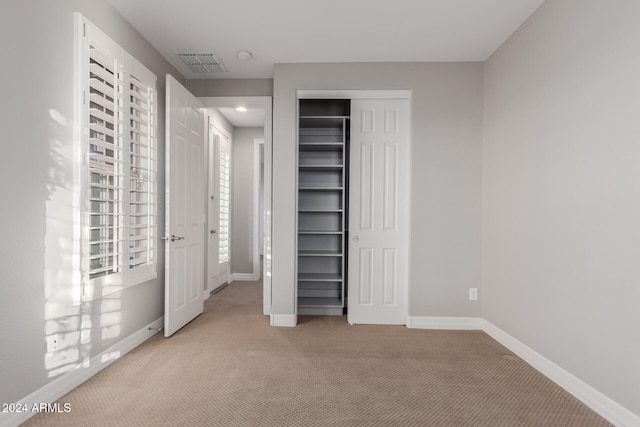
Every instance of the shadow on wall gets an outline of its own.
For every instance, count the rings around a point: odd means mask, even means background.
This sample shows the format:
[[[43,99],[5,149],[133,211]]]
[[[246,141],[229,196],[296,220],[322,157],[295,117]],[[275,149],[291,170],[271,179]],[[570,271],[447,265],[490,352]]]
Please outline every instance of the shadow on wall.
[[[68,142],[67,138],[73,134],[72,122],[55,110],[49,110],[50,136],[49,142],[50,164],[48,175],[44,245],[45,250],[44,293],[44,365],[49,379],[79,368],[89,368],[92,350],[99,352],[101,348],[115,342],[120,335],[121,313],[120,289],[101,289],[103,297],[97,297],[90,301],[83,298],[80,257],[81,252],[80,235],[79,195],[75,190],[77,177],[74,172],[78,147]],[[104,354],[101,362],[118,358],[120,354]]]

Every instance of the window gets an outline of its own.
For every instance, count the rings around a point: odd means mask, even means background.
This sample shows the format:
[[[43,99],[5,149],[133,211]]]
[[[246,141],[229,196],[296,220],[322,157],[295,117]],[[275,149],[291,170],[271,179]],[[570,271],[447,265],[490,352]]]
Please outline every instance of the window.
[[[229,236],[230,196],[230,155],[228,141],[224,143],[220,142],[219,157],[219,179],[220,185],[219,192],[219,210],[219,263],[221,264],[229,261]]]
[[[80,218],[82,295],[84,299],[90,299],[157,277],[157,196],[156,77],[148,70],[84,18],[77,14],[76,70],[78,83],[76,118],[78,125],[77,149],[80,161],[76,182],[79,193]]]

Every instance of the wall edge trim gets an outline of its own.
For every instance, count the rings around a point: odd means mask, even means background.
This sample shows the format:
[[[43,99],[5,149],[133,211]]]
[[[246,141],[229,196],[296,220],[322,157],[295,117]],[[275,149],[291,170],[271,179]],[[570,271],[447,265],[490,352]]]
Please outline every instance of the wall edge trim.
[[[159,332],[159,329],[164,327],[164,315],[157,319],[90,359],[87,366],[80,366],[51,381],[27,396],[19,400],[19,404],[27,404],[29,408],[36,403],[53,403],[86,381],[130,351],[134,349]],[[9,413],[6,418],[0,420],[0,427],[18,426],[39,412]],[[114,357],[114,353],[119,353]]]
[[[482,319],[474,317],[443,317],[421,316],[408,316],[406,324],[408,328],[419,329],[452,330],[482,330]]]
[[[495,340],[514,353],[535,369],[568,392],[601,416],[616,426],[640,426],[640,417],[567,371],[496,326],[487,320],[481,319],[482,330]]]
[[[272,313],[270,316],[270,325],[276,327],[295,327],[297,324],[297,314],[276,314]]]

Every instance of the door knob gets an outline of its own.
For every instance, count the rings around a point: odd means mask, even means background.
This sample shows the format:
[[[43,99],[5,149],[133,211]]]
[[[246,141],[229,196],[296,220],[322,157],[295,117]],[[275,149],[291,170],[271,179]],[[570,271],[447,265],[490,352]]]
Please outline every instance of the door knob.
[[[357,236],[353,236],[353,242],[357,242],[359,241],[359,237]]]
[[[172,234],[171,237],[167,237],[165,236],[161,238],[161,239],[165,241],[169,240],[172,242],[178,240],[184,240],[184,237],[180,236],[176,236],[175,234]]]
[[[211,229],[210,232],[210,234],[215,234],[216,232],[216,230],[215,229]]]

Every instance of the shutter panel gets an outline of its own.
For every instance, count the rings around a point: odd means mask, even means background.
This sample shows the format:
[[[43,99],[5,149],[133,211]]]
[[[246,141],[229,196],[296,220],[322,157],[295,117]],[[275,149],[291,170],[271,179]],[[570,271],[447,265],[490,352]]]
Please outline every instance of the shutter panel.
[[[79,229],[80,245],[80,265],[82,281],[82,298],[90,300],[157,277],[157,107],[156,76],[85,19],[77,13],[76,42],[77,76],[79,95],[76,99],[77,141],[82,160],[77,169],[79,176],[76,182],[78,204],[81,208]]]
[[[219,202],[220,204],[219,227],[219,263],[229,262],[229,227],[230,205],[230,152],[220,144],[220,180],[219,178],[220,186]]]
[[[122,193],[124,186],[121,111],[123,86],[122,81],[123,75],[117,60],[102,51],[95,45],[90,42],[88,60],[88,98],[85,102],[88,119],[88,138],[85,149],[89,178],[87,186],[88,194],[88,258],[87,277],[90,281],[111,276],[109,283],[121,282],[120,275],[124,261],[123,256],[124,246]]]
[[[129,243],[128,247],[129,265],[131,272],[131,280],[136,281],[150,274],[155,274],[156,252],[157,203],[156,190],[157,163],[155,101],[155,78],[152,85],[144,81],[143,74],[131,74],[129,84],[129,216]]]

